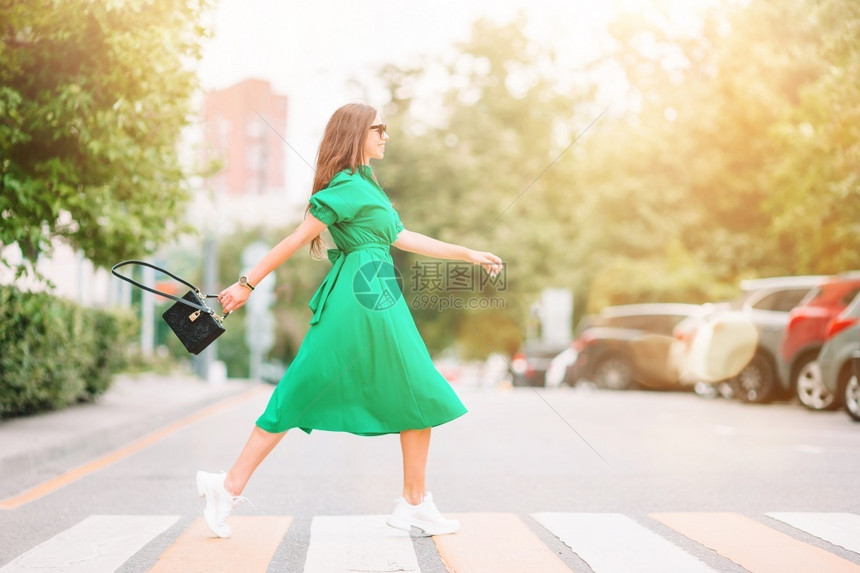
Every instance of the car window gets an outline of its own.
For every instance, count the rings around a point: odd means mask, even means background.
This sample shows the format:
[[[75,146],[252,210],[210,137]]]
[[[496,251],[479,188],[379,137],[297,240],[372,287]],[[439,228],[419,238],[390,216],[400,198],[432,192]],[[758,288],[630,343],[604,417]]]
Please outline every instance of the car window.
[[[807,287],[804,288],[788,289],[774,292],[767,295],[752,305],[752,309],[765,310],[787,312],[791,310],[801,302],[810,289]]]
[[[860,287],[855,287],[846,292],[840,299],[840,303],[845,306],[851,303],[860,292]]]
[[[642,329],[649,324],[652,317],[640,315],[634,316],[616,316],[608,318],[606,322],[606,326],[617,328]]]
[[[674,328],[685,316],[683,315],[636,315],[632,316],[622,316],[610,317],[607,321],[607,326],[640,330],[647,332],[659,334],[671,335]]]
[[[728,302],[728,307],[732,309],[741,309],[744,307],[748,300],[754,298],[758,291],[754,290],[748,290],[744,291],[735,298]]]
[[[826,290],[822,287],[819,286],[812,289],[805,295],[799,304],[807,305],[812,304],[817,302],[820,297],[826,294]]]

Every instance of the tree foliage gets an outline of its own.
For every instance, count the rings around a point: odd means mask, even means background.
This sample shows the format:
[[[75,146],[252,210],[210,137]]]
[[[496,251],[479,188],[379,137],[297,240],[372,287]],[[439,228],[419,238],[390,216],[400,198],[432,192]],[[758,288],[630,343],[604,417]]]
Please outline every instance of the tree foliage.
[[[91,400],[105,392],[109,388],[113,375],[127,364],[128,349],[138,329],[135,317],[127,311],[90,309],[44,293],[27,293],[10,286],[0,286],[0,364],[0,420],[14,416],[32,414],[43,410],[63,408],[80,401]]]
[[[120,259],[154,249],[182,219],[187,174],[178,156],[178,139],[189,118],[189,101],[198,83],[192,64],[200,57],[200,43],[207,32],[199,25],[207,0],[115,0],[101,3],[84,0],[58,0],[49,2],[0,2],[0,207],[4,223],[0,229],[0,245],[19,245],[28,263],[50,249],[51,238],[66,239],[98,265],[108,265]]]
[[[795,268],[805,272],[829,272],[860,267],[860,146],[860,3],[831,0],[812,4],[808,22],[811,36],[815,39],[820,62],[817,75],[799,94],[799,101],[776,132],[785,153],[772,165],[771,173],[775,184],[781,191],[782,198],[775,197],[765,205],[771,217],[770,233],[782,253],[791,256]]]
[[[513,352],[522,340],[518,325],[527,318],[530,305],[542,289],[573,270],[565,264],[575,205],[580,199],[570,171],[573,154],[566,151],[577,131],[587,124],[591,114],[584,89],[569,94],[559,90],[549,75],[555,67],[553,52],[522,34],[522,20],[499,26],[483,21],[475,23],[471,41],[459,46],[453,60],[441,63],[451,86],[441,97],[441,113],[434,119],[423,118],[414,98],[401,96],[414,90],[412,83],[424,80],[422,72],[389,67],[383,71],[393,98],[385,113],[394,129],[388,155],[379,170],[383,185],[395,203],[407,228],[445,240],[499,253],[507,263],[505,292],[490,287],[462,292],[438,292],[439,296],[473,299],[503,297],[504,309],[470,309],[442,312],[437,308],[418,308],[414,311],[431,348],[437,350],[459,340],[464,355],[485,355],[494,350]],[[400,269],[412,269],[413,257],[400,256]]]
[[[635,14],[618,20],[612,29],[617,47],[601,63],[620,66],[629,85],[632,109],[595,137],[584,167],[595,194],[586,219],[613,213],[617,236],[608,240],[605,233],[596,233],[585,250],[593,253],[595,246],[631,272],[641,272],[642,259],[651,258],[655,266],[671,273],[671,261],[681,250],[700,271],[702,289],[685,293],[693,301],[712,298],[744,276],[838,272],[858,265],[856,162],[849,167],[852,146],[856,152],[856,127],[832,111],[857,117],[857,79],[847,74],[860,53],[856,4],[842,0],[791,0],[783,2],[756,0],[743,4],[725,3],[711,10],[697,33],[679,32],[666,14]],[[647,289],[632,293],[619,281],[601,292],[604,302],[622,302],[650,297]],[[683,288],[675,296],[684,299]]]
[[[543,287],[567,286],[576,292],[579,312],[612,304],[654,301],[703,302],[731,295],[740,278],[786,274],[833,273],[860,267],[860,11],[854,0],[752,0],[743,3],[727,1],[712,5],[695,30],[661,2],[643,3],[638,11],[619,15],[610,27],[610,49],[578,70],[560,68],[551,51],[523,34],[522,20],[503,25],[476,22],[471,40],[457,47],[442,75],[449,82],[438,99],[436,116],[427,116],[428,103],[414,96],[431,75],[431,65],[412,69],[389,67],[382,71],[391,95],[386,113],[395,133],[379,175],[398,206],[408,228],[497,253],[507,261],[509,284],[505,312],[416,312],[423,331],[437,349],[457,339],[474,350],[480,345],[509,349],[512,330],[524,332],[529,306]],[[597,125],[565,153],[565,146],[602,109],[601,86],[606,77],[620,78],[627,90]]]

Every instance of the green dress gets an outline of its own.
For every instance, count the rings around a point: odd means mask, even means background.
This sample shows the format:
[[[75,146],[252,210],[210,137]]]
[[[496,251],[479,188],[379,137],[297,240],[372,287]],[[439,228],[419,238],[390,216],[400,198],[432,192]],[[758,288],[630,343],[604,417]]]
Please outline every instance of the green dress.
[[[390,252],[390,245],[404,228],[389,199],[373,177],[369,166],[361,166],[356,172],[342,171],[326,187],[311,196],[310,213],[326,224],[337,247],[327,252],[333,266],[308,304],[313,313],[310,327],[296,356],[277,386],[265,410],[256,423],[264,431],[276,433],[290,429],[339,431],[362,435],[379,435],[432,427],[451,421],[465,413],[466,409],[448,383],[435,367],[399,288]]]

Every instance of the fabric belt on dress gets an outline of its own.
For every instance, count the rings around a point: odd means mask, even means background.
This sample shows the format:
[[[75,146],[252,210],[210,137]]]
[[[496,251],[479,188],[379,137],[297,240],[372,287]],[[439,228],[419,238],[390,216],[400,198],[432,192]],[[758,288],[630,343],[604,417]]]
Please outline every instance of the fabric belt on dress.
[[[340,273],[347,255],[354,252],[368,250],[382,250],[387,253],[390,253],[390,244],[386,243],[366,243],[359,245],[342,249],[339,248],[327,250],[327,256],[332,265],[332,267],[317,290],[312,297],[309,303],[309,308],[314,313],[310,321],[310,325],[316,324],[319,320],[325,305],[327,299]]]

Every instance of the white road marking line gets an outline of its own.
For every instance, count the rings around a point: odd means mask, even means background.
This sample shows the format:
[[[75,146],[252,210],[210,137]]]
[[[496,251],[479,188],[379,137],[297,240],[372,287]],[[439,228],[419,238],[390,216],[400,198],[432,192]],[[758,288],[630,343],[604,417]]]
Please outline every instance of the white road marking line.
[[[421,572],[409,533],[388,526],[385,522],[387,515],[358,515],[356,516],[317,516],[312,519],[310,541],[304,569],[304,573],[329,573],[334,571]]]
[[[856,553],[860,553],[860,515],[849,513],[781,512],[771,512],[766,515],[834,544]]]
[[[533,517],[568,546],[597,573],[664,573],[668,571],[682,571],[686,573],[715,573],[713,569],[698,559],[646,527],[621,514],[605,513],[535,513]]]
[[[162,515],[151,516],[129,515],[92,515],[33,548],[0,569],[1,573],[21,573],[54,569],[69,573],[112,573],[145,545],[176,523],[180,516]]]

